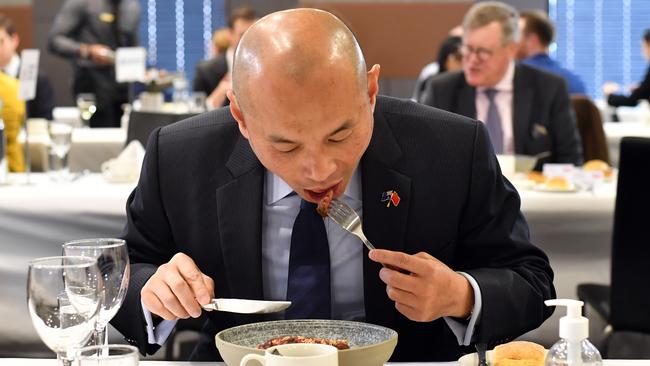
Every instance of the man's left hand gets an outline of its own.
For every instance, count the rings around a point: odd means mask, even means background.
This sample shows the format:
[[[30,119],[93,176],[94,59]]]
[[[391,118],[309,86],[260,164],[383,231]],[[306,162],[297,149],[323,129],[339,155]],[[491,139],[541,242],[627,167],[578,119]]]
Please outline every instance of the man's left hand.
[[[397,310],[411,320],[422,322],[429,322],[444,316],[464,318],[470,315],[474,302],[473,288],[468,280],[428,253],[422,252],[412,255],[404,253],[380,249],[376,249],[369,252],[369,258],[376,262],[408,272],[406,274],[396,270],[384,267],[380,270],[379,277],[387,285],[386,290],[389,298],[394,301]]]

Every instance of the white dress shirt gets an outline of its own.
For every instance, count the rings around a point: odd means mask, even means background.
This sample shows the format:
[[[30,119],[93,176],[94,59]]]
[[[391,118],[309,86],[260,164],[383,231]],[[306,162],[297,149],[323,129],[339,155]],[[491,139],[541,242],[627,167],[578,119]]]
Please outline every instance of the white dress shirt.
[[[487,89],[493,89],[497,90],[494,99],[498,109],[501,120],[503,135],[503,150],[504,154],[514,154],[513,121],[513,86],[515,66],[514,62],[511,62],[503,78],[493,87],[480,87],[476,88],[476,93],[475,104],[477,113],[476,118],[481,121],[486,122],[489,104],[489,100],[484,91]]]
[[[14,54],[10,60],[10,61],[2,70],[4,73],[14,78],[18,78],[18,76],[20,65],[20,58],[18,55]]]
[[[262,261],[263,295],[265,300],[286,300],[292,227],[300,209],[300,197],[292,193],[292,188],[278,176],[267,170],[265,177],[264,201],[262,223]],[[348,233],[329,218],[324,218],[330,251],[332,306],[332,319],[364,321],[365,317],[363,277],[363,257],[366,253],[365,248],[358,238]],[[481,309],[481,299],[480,290],[476,281],[466,273],[458,272],[468,279],[473,288],[475,301],[469,323],[466,325],[451,318],[443,318],[457,338],[460,345],[470,345],[475,324]],[[341,199],[350,206],[362,217],[361,175],[358,168],[353,175]],[[150,344],[163,344],[175,325],[175,321],[162,321],[154,330],[150,313],[143,304],[143,310],[147,324],[148,340]],[[279,313],[277,318],[282,318],[283,314]]]

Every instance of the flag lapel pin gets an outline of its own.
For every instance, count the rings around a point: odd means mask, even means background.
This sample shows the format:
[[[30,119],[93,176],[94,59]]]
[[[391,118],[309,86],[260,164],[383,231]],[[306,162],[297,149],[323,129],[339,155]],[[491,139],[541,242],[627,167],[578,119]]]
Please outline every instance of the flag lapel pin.
[[[386,202],[386,207],[390,207],[391,203],[394,206],[398,206],[401,200],[396,190],[390,190],[382,193],[381,202]]]

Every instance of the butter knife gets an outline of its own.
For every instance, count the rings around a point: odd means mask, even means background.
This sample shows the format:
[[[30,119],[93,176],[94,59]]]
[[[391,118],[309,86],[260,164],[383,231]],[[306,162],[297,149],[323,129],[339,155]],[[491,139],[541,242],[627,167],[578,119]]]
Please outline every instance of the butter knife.
[[[251,314],[263,314],[283,311],[291,305],[291,301],[270,301],[256,300],[240,299],[218,298],[213,300],[209,303],[201,307],[207,311],[221,311],[234,313]]]

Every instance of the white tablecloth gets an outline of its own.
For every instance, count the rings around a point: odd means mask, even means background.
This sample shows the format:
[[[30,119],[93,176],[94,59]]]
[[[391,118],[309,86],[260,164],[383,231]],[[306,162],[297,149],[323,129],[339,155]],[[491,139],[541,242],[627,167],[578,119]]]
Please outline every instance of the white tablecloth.
[[[50,359],[0,359],[0,364],[3,366],[57,366],[56,360]],[[140,361],[139,365],[142,366],[225,366],[225,363],[215,362],[180,362],[158,361]],[[604,360],[603,366],[634,366],[649,365],[650,361],[646,360]],[[457,366],[459,362],[424,362],[422,363],[387,363],[386,366]]]
[[[91,174],[69,184],[47,184],[47,175],[32,174],[35,184],[31,186],[0,186],[0,243],[3,247],[3,253],[0,257],[0,312],[5,320],[0,323],[0,352],[6,344],[26,343],[41,344],[33,328],[25,304],[25,287],[27,263],[30,258],[59,254],[61,242],[78,238],[116,236],[121,232],[125,221],[125,202],[135,184],[108,184],[97,174]],[[594,195],[586,192],[572,193],[551,193],[521,190],[522,208],[530,227],[532,241],[547,252],[555,272],[555,280],[558,296],[575,298],[575,286],[581,282],[593,281],[609,283],[609,271],[610,245],[615,191],[612,185]],[[557,324],[560,311],[556,311],[554,316],[539,329],[527,336],[548,345],[557,339]]]

